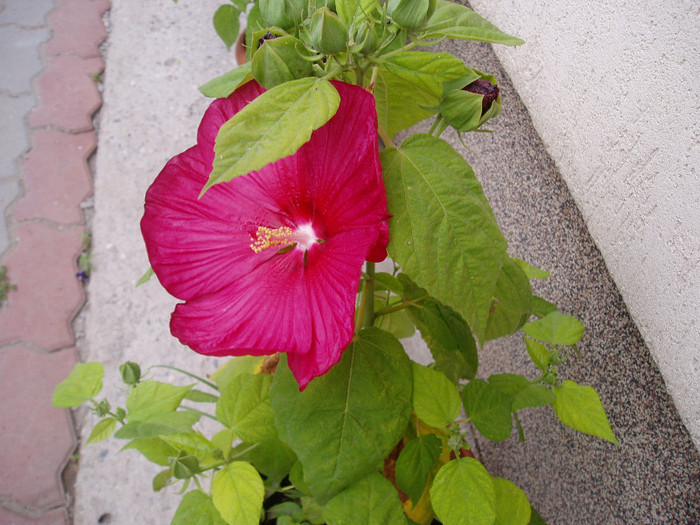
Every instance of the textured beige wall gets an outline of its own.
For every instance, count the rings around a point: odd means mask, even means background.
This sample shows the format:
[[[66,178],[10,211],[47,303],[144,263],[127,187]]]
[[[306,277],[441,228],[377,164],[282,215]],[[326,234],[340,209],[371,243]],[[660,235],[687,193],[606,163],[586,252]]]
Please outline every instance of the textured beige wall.
[[[660,368],[668,388],[696,445],[700,446],[700,250],[700,5],[696,0],[651,1],[647,0],[597,0],[593,2],[554,0],[470,0],[473,8],[505,31],[523,38],[527,43],[517,48],[495,47],[496,52],[532,116],[533,123],[562,174],[637,325]]]

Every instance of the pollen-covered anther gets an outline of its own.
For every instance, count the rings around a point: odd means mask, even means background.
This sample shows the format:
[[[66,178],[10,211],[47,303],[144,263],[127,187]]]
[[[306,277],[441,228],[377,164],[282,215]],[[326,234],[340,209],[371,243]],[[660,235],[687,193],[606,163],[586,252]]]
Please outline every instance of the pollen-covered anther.
[[[284,226],[276,228],[272,228],[261,226],[256,230],[255,240],[250,245],[251,249],[256,253],[259,253],[266,249],[277,246],[286,247],[291,246],[297,242],[295,238],[294,232],[290,227]]]

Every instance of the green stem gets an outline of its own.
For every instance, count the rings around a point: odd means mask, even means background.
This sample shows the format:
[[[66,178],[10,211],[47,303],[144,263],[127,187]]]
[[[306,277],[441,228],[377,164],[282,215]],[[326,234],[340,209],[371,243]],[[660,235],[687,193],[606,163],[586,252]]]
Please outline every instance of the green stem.
[[[215,421],[218,421],[218,419],[210,414],[188,406],[181,405],[180,409],[181,408],[190,411],[196,412]]]
[[[375,267],[375,262],[366,262],[366,273],[368,274],[363,291],[366,297],[365,301],[367,302],[364,312],[364,316],[362,320],[362,328],[369,328],[373,326],[375,318],[373,301],[374,297]],[[371,300],[373,304],[368,304]]]
[[[151,368],[161,368],[170,369],[176,371],[193,378],[205,384],[218,391],[219,389],[217,385],[196,375],[189,372],[176,367],[165,365],[155,365]]]
[[[387,133],[382,127],[380,124],[377,128],[378,134],[384,143],[385,147],[391,147],[397,149],[398,149],[391,139]]]
[[[319,78],[322,80],[328,80],[333,78],[338,74],[343,71],[344,67],[341,66],[339,67],[334,68],[321,77]]]
[[[424,296],[426,297],[415,299],[415,300],[403,302],[399,304],[379,310],[373,314],[377,317],[390,314],[412,306],[419,306],[423,301],[430,296]]]

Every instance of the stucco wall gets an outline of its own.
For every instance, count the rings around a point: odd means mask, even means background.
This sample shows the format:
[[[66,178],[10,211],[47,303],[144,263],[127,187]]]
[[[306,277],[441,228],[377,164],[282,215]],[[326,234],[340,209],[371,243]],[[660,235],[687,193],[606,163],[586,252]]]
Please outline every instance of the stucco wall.
[[[607,265],[637,325],[661,371],[682,418],[698,447],[700,443],[700,248],[700,31],[700,5],[694,0],[655,2],[648,0],[598,0],[591,2],[556,0],[471,0],[471,6],[502,29],[527,41],[517,49],[495,45],[495,51],[531,115],[535,127],[566,182]]]

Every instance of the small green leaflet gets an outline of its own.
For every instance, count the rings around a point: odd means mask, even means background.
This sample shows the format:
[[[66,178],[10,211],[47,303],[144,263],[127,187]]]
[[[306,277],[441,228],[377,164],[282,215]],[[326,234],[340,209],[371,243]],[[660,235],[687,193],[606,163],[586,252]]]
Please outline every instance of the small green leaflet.
[[[253,466],[245,462],[238,461],[229,464],[217,473],[212,484],[212,497],[214,505],[224,520],[231,525],[258,525],[265,491],[262,479]]]
[[[144,284],[149,281],[154,274],[153,268],[149,267],[147,271],[140,277],[135,286],[136,287],[138,287]]]
[[[510,45],[522,45],[524,41],[501,31],[491,23],[467,7],[444,0],[438,0],[436,10],[426,24],[420,31],[419,36],[423,38],[449,38],[473,40]]]
[[[117,421],[113,418],[109,417],[101,420],[97,423],[91,432],[86,444],[95,443],[103,441],[110,437],[115,430]]]
[[[523,335],[527,351],[533,363],[542,371],[547,371],[549,366],[550,360],[551,359],[547,347],[538,342]]]
[[[315,378],[302,393],[283,356],[276,372],[270,392],[279,437],[290,446],[303,465],[304,480],[321,504],[373,471],[394,447],[404,433],[411,414],[412,371],[411,364],[400,343],[389,334],[373,327],[360,332],[344,352],[340,361],[326,375]]]
[[[407,443],[403,449],[396,463],[396,483],[410,498],[414,504],[419,501],[427,483],[430,469],[435,465],[441,453],[442,447],[442,441],[434,434],[427,434]]]
[[[226,523],[214,505],[211,497],[199,490],[195,490],[188,493],[184,496],[172,520],[171,525],[225,525]]]
[[[431,503],[438,518],[445,525],[492,525],[496,517],[496,496],[492,478],[480,462],[472,458],[462,458],[448,462],[443,466],[437,474],[430,491]]]
[[[52,401],[53,405],[59,408],[67,408],[77,406],[95,397],[102,389],[102,382],[104,375],[104,368],[102,363],[94,362],[87,363],[77,363],[67,378],[56,386],[53,394]]]
[[[430,426],[437,428],[443,428],[451,423],[459,414],[462,408],[459,394],[454,384],[445,375],[440,372],[412,362],[413,374],[413,406],[417,417]]]
[[[213,21],[214,27],[217,33],[226,45],[229,50],[237,39],[240,27],[239,18],[240,12],[234,5],[221,5],[214,14]]]
[[[612,430],[597,392],[591,386],[581,386],[572,381],[568,380],[553,389],[557,399],[553,403],[553,407],[559,419],[566,425],[578,431],[600,437],[615,444],[619,443]]]
[[[340,101],[339,94],[329,81],[315,78],[305,78],[281,84],[262,94],[246,106],[220,128],[215,143],[215,155],[212,172],[201,194],[216,183],[229,181],[238,176],[257,170],[270,163],[293,154],[310,139],[312,132],[325,124],[337,111]]]
[[[532,338],[549,343],[561,345],[572,345],[579,341],[583,335],[584,331],[584,326],[575,317],[555,311],[540,319],[529,323],[523,326],[523,331]]]
[[[507,245],[479,182],[465,160],[445,141],[426,134],[417,134],[408,138],[399,149],[392,148],[382,151],[381,155],[389,212],[393,217],[390,221],[389,253],[414,280],[432,296],[461,314],[481,342],[485,339],[488,315],[502,268],[507,258]]]
[[[224,74],[209,81],[198,88],[204,96],[214,98],[223,98],[227,97],[243,84],[253,79],[251,71],[251,63],[247,62]]]
[[[377,472],[373,472],[334,497],[324,506],[323,517],[329,525],[405,525],[407,521],[396,490],[390,481]]]

